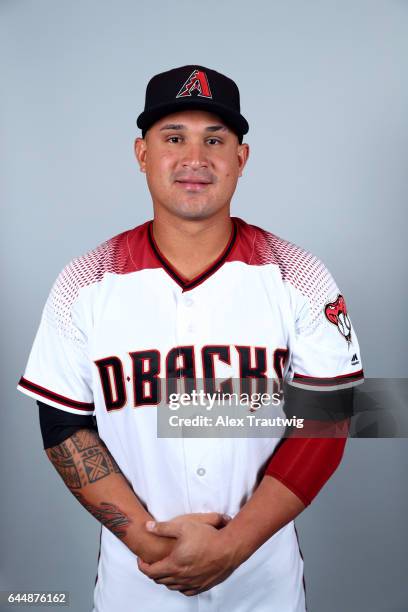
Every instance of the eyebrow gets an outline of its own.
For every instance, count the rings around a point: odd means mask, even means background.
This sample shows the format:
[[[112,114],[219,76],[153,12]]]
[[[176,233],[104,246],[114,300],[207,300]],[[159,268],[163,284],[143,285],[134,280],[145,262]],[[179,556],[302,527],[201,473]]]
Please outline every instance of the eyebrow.
[[[160,131],[169,130],[181,130],[186,129],[186,126],[182,124],[166,124],[160,128]],[[228,131],[228,129],[225,125],[221,124],[216,124],[218,125],[213,125],[205,127],[205,131],[212,132],[218,131],[220,130],[224,131]]]

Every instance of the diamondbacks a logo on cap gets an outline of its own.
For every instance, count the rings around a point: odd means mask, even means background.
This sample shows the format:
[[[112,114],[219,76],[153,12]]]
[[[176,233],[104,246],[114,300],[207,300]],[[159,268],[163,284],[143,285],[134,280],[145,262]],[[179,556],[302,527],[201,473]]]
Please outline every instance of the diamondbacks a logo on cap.
[[[184,83],[176,97],[177,98],[191,96],[196,92],[198,96],[208,98],[212,98],[212,96],[207,77],[206,72],[195,69],[191,74],[185,83]]]

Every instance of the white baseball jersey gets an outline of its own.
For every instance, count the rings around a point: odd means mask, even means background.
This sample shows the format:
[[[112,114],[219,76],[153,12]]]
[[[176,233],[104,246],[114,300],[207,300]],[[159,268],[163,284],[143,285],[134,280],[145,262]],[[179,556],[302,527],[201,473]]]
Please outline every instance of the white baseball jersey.
[[[333,389],[358,383],[363,375],[358,342],[341,293],[324,265],[312,254],[264,230],[233,217],[233,231],[224,252],[207,270],[189,282],[180,277],[154,243],[151,221],[116,236],[85,255],[73,260],[60,274],[49,296],[24,374],[18,387],[21,391],[60,410],[96,416],[99,433],[140,499],[157,520],[167,520],[183,513],[214,511],[235,516],[256,487],[260,469],[266,465],[280,439],[276,438],[158,438],[157,433],[157,404],[160,400],[150,383],[156,377],[222,378],[283,375],[291,383],[307,389]],[[102,527],[100,554],[94,596],[94,612],[156,612],[161,609],[167,612],[231,610],[235,612],[305,612],[302,560],[293,522],[289,523],[253,554],[228,579],[207,592],[188,598],[153,582],[138,570],[135,555],[106,528]]]

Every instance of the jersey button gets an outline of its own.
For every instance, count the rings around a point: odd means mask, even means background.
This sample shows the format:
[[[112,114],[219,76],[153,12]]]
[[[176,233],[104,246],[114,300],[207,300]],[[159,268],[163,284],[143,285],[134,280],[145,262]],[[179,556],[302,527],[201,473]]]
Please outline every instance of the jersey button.
[[[207,471],[203,468],[201,467],[197,469],[196,473],[200,476],[204,476],[206,472]]]
[[[189,297],[185,299],[185,305],[186,307],[190,307],[194,304],[193,300]]]

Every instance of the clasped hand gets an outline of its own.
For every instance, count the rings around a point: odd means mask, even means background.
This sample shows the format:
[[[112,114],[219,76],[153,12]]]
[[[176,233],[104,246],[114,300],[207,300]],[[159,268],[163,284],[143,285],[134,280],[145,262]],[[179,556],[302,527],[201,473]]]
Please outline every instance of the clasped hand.
[[[181,515],[167,522],[147,521],[146,528],[149,532],[158,536],[175,539],[173,548],[168,556],[154,563],[146,563],[139,556],[138,561],[139,570],[158,584],[164,585],[171,590],[177,590],[187,596],[192,596],[207,590],[226,579],[236,568],[232,547],[228,545],[227,539],[223,528],[231,518],[217,513]]]

